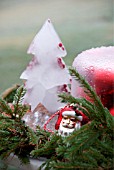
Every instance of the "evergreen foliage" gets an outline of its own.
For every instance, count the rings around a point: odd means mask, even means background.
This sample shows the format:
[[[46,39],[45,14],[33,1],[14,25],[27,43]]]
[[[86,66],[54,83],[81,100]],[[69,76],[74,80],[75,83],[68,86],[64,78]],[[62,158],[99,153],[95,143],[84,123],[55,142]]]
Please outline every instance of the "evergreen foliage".
[[[1,98],[5,99],[5,101],[9,102],[7,103],[12,103],[13,101],[14,96],[17,90],[20,86],[19,84],[14,84],[13,86],[5,90],[4,93],[1,94]]]
[[[20,104],[20,100],[24,94],[24,90],[22,86],[17,89],[17,90],[16,96],[15,94],[14,99],[14,104],[12,104],[10,108],[9,104],[5,101],[6,100],[0,99],[0,158],[3,158],[1,159],[8,157],[12,152],[16,155],[17,155],[20,160],[24,163],[30,162],[29,161],[29,156],[30,152],[34,145],[29,142],[30,141],[30,137],[32,132],[28,129],[30,128],[26,126],[24,121],[22,119],[23,116],[26,112],[28,108],[27,106],[23,106]]]
[[[96,94],[94,90],[77,71],[73,68],[69,68],[71,76],[78,80],[83,88],[85,89],[85,93],[87,93],[93,102],[88,101],[84,98],[75,98],[68,94],[64,93],[60,95],[61,101],[69,104],[73,104],[77,107],[89,118],[90,122],[82,126],[80,130],[73,132],[70,136],[66,137],[61,137],[56,133],[52,134],[43,130],[38,127],[35,132],[26,125],[22,118],[28,109],[27,106],[19,104],[22,98],[24,90],[21,86],[17,91],[14,98],[13,107],[12,109],[4,99],[0,99],[0,158],[4,159],[8,157],[12,153],[18,156],[20,160],[24,163],[29,162],[29,157],[31,156],[36,158],[40,156],[47,158],[46,162],[38,169],[52,169],[56,170],[63,169],[71,170],[86,169],[113,169],[113,153],[114,155],[113,142],[114,119],[106,107],[105,109],[99,98]]]

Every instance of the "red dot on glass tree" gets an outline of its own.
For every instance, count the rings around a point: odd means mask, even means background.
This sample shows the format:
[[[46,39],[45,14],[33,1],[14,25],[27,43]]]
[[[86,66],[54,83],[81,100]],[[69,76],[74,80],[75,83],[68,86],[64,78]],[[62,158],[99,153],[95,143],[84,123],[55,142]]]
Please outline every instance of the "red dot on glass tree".
[[[62,47],[62,43],[59,43],[59,47]]]

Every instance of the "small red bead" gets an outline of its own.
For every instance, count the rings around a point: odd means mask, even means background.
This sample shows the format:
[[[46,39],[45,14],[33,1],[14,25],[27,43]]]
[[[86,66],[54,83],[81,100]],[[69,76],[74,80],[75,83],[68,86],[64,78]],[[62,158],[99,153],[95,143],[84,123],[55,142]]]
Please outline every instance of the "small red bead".
[[[62,43],[59,43],[59,47],[62,47]]]

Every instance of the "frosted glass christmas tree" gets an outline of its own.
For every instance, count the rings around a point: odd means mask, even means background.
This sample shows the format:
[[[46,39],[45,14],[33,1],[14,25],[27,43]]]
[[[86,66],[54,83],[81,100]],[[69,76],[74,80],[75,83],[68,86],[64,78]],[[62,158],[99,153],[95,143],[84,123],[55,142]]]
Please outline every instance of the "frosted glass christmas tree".
[[[63,91],[67,91],[68,89],[67,85],[69,84],[70,77],[66,66],[63,60],[62,61],[62,57],[65,57],[67,53],[65,48],[62,43],[53,26],[50,19],[48,19],[44,24],[40,31],[38,33],[33,40],[28,50],[28,54],[32,54],[33,56],[32,60],[28,65],[25,71],[21,74],[20,78],[24,80],[25,80],[25,87],[27,91],[22,102],[31,105],[31,110],[34,111],[34,110],[39,103],[41,103],[46,107],[48,111],[53,112],[57,111],[58,108],[63,106],[63,104],[58,101],[58,93]]]

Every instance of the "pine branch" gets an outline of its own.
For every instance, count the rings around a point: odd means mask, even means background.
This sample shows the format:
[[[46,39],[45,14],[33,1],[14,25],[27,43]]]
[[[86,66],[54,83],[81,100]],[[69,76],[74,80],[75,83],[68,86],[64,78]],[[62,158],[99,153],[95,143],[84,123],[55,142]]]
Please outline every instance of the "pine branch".
[[[78,104],[79,105],[79,109],[83,111],[84,111],[84,113],[88,116],[90,120],[94,120],[99,121],[102,125],[106,127],[107,125],[111,130],[111,127],[113,123],[113,118],[107,108],[105,108],[94,90],[89,84],[75,69],[71,67],[70,69],[69,67],[69,71],[71,75],[75,80],[79,81],[81,85],[84,89],[85,91],[93,102],[92,103],[89,101],[83,98],[75,98],[72,96],[68,94],[64,93],[65,94],[61,94],[58,96],[62,98],[61,102],[62,100],[62,102]]]
[[[101,101],[100,100],[100,99],[97,95],[93,89],[89,84],[84,78],[85,77],[83,77],[77,72],[75,68],[70,67],[69,70],[71,76],[76,80],[78,80],[78,81],[83,88],[84,86],[84,92],[87,93],[90,98],[93,99],[93,100],[95,103],[98,108],[99,106],[99,109],[104,111],[104,107]]]
[[[112,144],[113,143],[110,138],[107,138],[109,139],[101,142],[102,137],[106,136],[106,135],[103,130],[98,132],[98,130],[94,130],[91,128],[91,124],[88,125],[84,125],[79,131],[75,131],[72,135],[67,138],[63,139],[63,146],[61,145],[56,149],[60,156],[61,155],[62,155],[64,159],[58,160],[56,159],[52,161],[52,159],[48,167],[56,169],[62,169],[60,168],[67,169],[86,169],[84,168],[91,169],[95,168],[93,169],[104,168],[102,169],[113,167],[113,159],[111,159],[113,154],[114,153],[108,152],[108,148],[111,152]],[[108,143],[106,146],[106,142]],[[101,147],[104,146],[103,148]],[[105,141],[105,145],[104,143]],[[105,154],[104,152],[105,150]]]
[[[23,87],[20,87],[17,91],[14,98],[15,102],[12,106],[12,110],[9,105],[5,100],[1,99],[0,100],[0,105],[1,107],[0,112],[1,110],[0,119],[0,156],[2,159],[8,157],[12,152],[16,155],[17,155],[19,159],[21,159],[22,162],[25,163],[29,162],[29,158],[31,150],[35,147],[34,146],[35,136],[36,138],[38,137],[34,135],[36,134],[30,130],[30,128],[26,126],[25,122],[21,119],[28,109],[27,106],[21,104],[20,101],[24,93],[22,92],[24,91]],[[30,138],[31,136],[32,138],[32,139]],[[36,140],[37,142],[37,139]]]
[[[94,168],[97,169],[101,168],[102,169],[109,168],[113,167],[113,161],[112,156],[113,158],[113,153],[111,152],[111,148],[113,148],[112,143],[113,135],[113,118],[110,114],[107,108],[104,108],[99,98],[92,87],[86,82],[84,78],[79,75],[75,70],[71,68],[70,72],[73,77],[80,82],[81,86],[85,89],[85,91],[94,102],[92,103],[87,100],[83,98],[75,98],[72,96],[65,93],[58,96],[62,98],[62,102],[73,104],[75,105],[88,116],[91,121],[92,122],[81,127],[81,129],[77,131],[75,131],[68,137],[64,139],[63,140],[63,145],[59,145],[56,149],[56,159],[51,161],[44,165],[48,168],[54,168],[55,170],[60,169],[86,169],[84,168],[90,169]],[[61,155],[61,161],[57,158]]]
[[[23,120],[22,122],[22,116],[26,113],[27,107],[21,104],[20,102],[23,95],[23,87],[19,88],[15,96],[14,101],[15,101],[13,105],[15,109],[11,109],[8,104],[8,103],[0,99],[0,157],[5,158],[12,152],[24,163],[29,162],[29,157],[32,156],[36,158],[40,156],[43,156],[47,158],[46,162],[38,169],[44,168],[45,169],[56,169],[54,170],[61,169],[93,169],[113,169],[113,142],[114,118],[110,114],[107,108],[104,108],[99,98],[92,87],[86,82],[84,78],[79,75],[74,69],[71,69],[71,75],[80,82],[82,86],[91,99],[92,99],[93,103],[83,98],[78,99],[66,94],[61,94],[60,96],[63,101],[76,105],[83,113],[88,116],[91,122],[87,124],[82,126],[80,130],[74,132],[69,136],[65,138],[57,135],[58,134],[51,135],[50,133],[43,130],[39,128],[35,132],[27,126]]]
[[[31,154],[33,157],[44,156],[48,158],[53,157],[55,154],[56,156],[56,150],[55,150],[57,147],[59,142],[59,144],[60,144],[59,140],[60,142],[61,137],[56,135],[57,134],[53,135],[49,138],[45,142],[42,146],[43,147],[37,148],[31,152]]]
[[[0,113],[7,113],[8,115],[12,115],[12,111],[10,107],[6,101],[1,98],[0,99]]]
[[[23,97],[26,91],[25,90],[23,86],[20,86],[17,90],[16,94],[15,94],[13,102],[14,106],[14,112],[15,118],[19,111],[20,115],[18,115],[20,119],[21,117],[22,119],[23,114],[22,114],[25,110],[26,112],[27,107],[20,107],[22,102]]]

